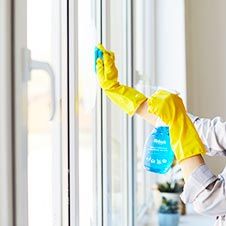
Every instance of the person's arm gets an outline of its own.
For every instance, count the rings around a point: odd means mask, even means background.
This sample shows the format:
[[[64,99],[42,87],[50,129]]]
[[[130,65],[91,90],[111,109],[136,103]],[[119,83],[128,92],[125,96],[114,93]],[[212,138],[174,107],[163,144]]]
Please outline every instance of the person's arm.
[[[148,104],[146,100],[144,103],[140,105],[136,112],[136,114],[137,114],[142,118],[153,126],[157,125],[156,124],[157,118],[158,117],[153,114],[148,113]]]
[[[207,149],[207,153],[206,154],[210,156],[226,156],[226,138],[225,140],[226,134],[226,122],[219,117],[216,117],[212,119],[202,118],[189,114],[189,116],[191,120],[195,126],[198,133],[203,142]]]
[[[205,215],[220,216],[226,216],[226,185],[225,181],[226,175],[226,167],[223,172],[217,176],[214,175],[206,164],[202,164],[196,168],[189,176],[186,181],[183,192],[181,196],[183,203],[192,203],[194,208],[197,212]]]
[[[204,161],[201,155],[197,155],[186,159],[180,162],[180,166],[182,170],[185,181],[187,180],[187,179],[195,169],[204,164]],[[157,118],[155,115],[148,113],[148,104],[146,100],[137,110],[136,113],[137,114],[142,118],[152,125],[155,126]]]
[[[106,50],[102,45],[98,45],[97,52],[101,51],[100,56],[96,60],[96,68],[98,80],[101,87],[110,100],[120,107],[125,112],[130,115],[136,113],[139,115],[151,124],[155,126],[157,118],[157,116],[161,119],[168,125],[170,124],[170,132],[171,140],[176,158],[180,162],[186,179],[190,175],[193,170],[201,164],[202,159],[200,154],[205,152],[203,145],[194,127],[188,118],[185,111],[182,100],[177,95],[173,95],[166,91],[157,91],[152,97],[148,99],[143,94],[132,88],[124,85],[121,85],[118,80],[118,72],[114,62],[115,58],[113,53]],[[197,161],[192,161],[193,165],[188,168],[190,157]],[[185,132],[189,130],[189,134]]]
[[[207,149],[207,153],[206,154],[210,156],[226,156],[226,122],[221,119],[220,117],[216,117],[212,119],[202,118],[188,114],[196,129],[202,141],[203,142]],[[147,108],[148,110],[148,104],[146,100],[137,110],[136,113],[145,120],[149,123],[154,126],[156,123],[157,118],[155,115],[148,113]]]
[[[225,182],[226,174],[226,168],[219,176],[215,176],[207,166],[204,161],[203,157],[199,154],[194,156],[189,157],[179,162],[183,175],[185,182],[184,190],[181,196],[184,203],[192,203],[196,212],[207,215],[217,216],[226,215],[226,186]],[[157,117],[147,112],[148,104],[146,100],[137,110],[136,113],[141,117],[154,126],[156,122]],[[210,134],[214,131],[209,131]],[[222,216],[218,218],[221,220]]]
[[[202,156],[200,155],[195,155],[197,156],[193,156],[188,158],[181,161],[179,165],[180,165],[183,175],[183,176],[185,180],[185,182],[187,181],[189,177],[194,171],[195,170],[200,166],[205,164],[205,162]]]

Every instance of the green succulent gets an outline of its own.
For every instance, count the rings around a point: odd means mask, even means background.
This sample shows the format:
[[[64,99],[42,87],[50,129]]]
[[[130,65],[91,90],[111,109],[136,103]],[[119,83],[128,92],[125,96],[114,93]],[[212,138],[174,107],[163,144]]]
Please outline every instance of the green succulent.
[[[164,197],[162,197],[162,203],[159,209],[159,213],[166,213],[164,214],[169,213],[174,214],[178,213],[178,201],[173,200],[169,199],[171,200],[168,200]]]
[[[183,184],[177,183],[178,182],[174,183],[171,183],[168,182],[164,183],[160,183],[156,186],[158,186],[158,190],[161,192],[172,193],[181,193],[183,190]]]

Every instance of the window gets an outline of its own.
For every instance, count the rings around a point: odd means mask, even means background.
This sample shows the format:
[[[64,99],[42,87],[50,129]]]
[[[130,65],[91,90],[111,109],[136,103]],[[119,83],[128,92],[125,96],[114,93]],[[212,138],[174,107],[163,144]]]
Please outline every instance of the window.
[[[152,128],[138,117],[129,117],[109,101],[96,83],[96,76],[94,70],[94,47],[99,42],[115,52],[120,82],[133,86],[148,96],[154,91],[153,86],[158,85],[168,88],[175,88],[186,98],[186,90],[184,20],[184,1],[180,1],[132,0],[14,0],[1,0],[0,5],[1,22],[0,27],[0,75],[0,163],[1,167],[0,176],[0,225],[42,226],[141,226],[148,225],[153,216],[147,214],[153,203],[151,187],[159,177],[143,170],[142,153],[146,136],[151,132]]]
[[[108,196],[108,216],[110,216],[108,220],[109,225],[118,225],[122,226],[127,224],[126,221],[126,212],[127,208],[126,195],[126,185],[127,165],[126,160],[127,148],[126,144],[127,138],[126,123],[125,125],[126,115],[118,107],[108,101],[107,102],[107,111],[105,112],[107,125],[105,129],[106,133],[107,145],[105,152],[107,156],[106,160],[107,162],[106,170],[107,170],[106,180]],[[119,79],[122,83],[126,83],[127,78],[126,67],[126,54],[125,49],[126,37],[126,33],[124,32],[126,16],[126,10],[124,2],[119,0],[114,1],[110,1],[109,8],[109,13],[110,17],[105,18],[107,26],[109,26],[109,31],[104,32],[107,47],[115,52],[116,56],[116,63],[118,70],[119,75]]]
[[[134,1],[134,53],[134,87],[139,90],[147,96],[151,95],[154,90],[152,89],[155,85],[155,55],[154,57],[155,51],[154,45],[155,37],[154,12],[155,12],[154,8],[155,6],[154,1]],[[135,115],[134,126],[134,134],[133,141],[134,139],[135,163],[135,181],[136,199],[135,197],[136,209],[135,213],[136,215],[136,225],[144,225],[148,223],[146,219],[151,220],[144,216],[152,205],[152,194],[151,187],[153,183],[155,183],[157,178],[155,174],[145,171],[143,167],[143,159],[142,159],[144,143],[146,138],[153,128],[147,123],[140,118]]]
[[[132,1],[82,0],[77,1],[29,0],[16,0],[15,39],[15,89],[16,167],[16,177],[17,221],[18,225],[31,226],[42,225],[55,226],[62,225],[105,226],[144,225],[143,218],[151,203],[151,196],[150,187],[155,177],[144,172],[142,164],[142,155],[144,140],[151,128],[141,120],[137,118],[131,119],[116,106],[110,103],[97,85],[94,67],[94,47],[101,40],[105,46],[115,52],[120,81],[124,84],[133,85],[149,96],[150,87],[142,84],[153,84],[153,75],[154,70],[153,43],[149,44],[150,32],[145,33],[143,23],[148,19],[146,9],[153,10],[152,3],[137,4],[132,13]],[[24,59],[22,54],[25,47],[29,48],[35,67],[27,75],[21,68]],[[52,68],[55,80],[44,70],[36,70],[43,62],[48,63],[44,65]],[[54,117],[49,122],[49,116],[55,105]],[[151,59],[151,63],[145,62],[146,58]],[[25,81],[20,81],[21,77],[25,77]],[[31,79],[27,80],[30,74]]]
[[[96,139],[98,139],[97,130],[98,125],[96,112],[97,100],[97,87],[94,63],[94,48],[97,43],[96,39],[97,33],[95,24],[96,16],[95,7],[96,7],[95,3],[89,0],[79,0],[78,3],[78,126],[78,135],[79,171],[79,225],[88,226],[97,225],[97,218],[96,211],[98,211],[96,182],[97,180],[97,156]]]
[[[60,165],[61,146],[60,127],[57,121],[60,121],[60,109],[58,108],[53,121],[49,120],[52,105],[50,96],[51,94],[51,84],[48,75],[42,70],[35,70],[31,72],[31,79],[28,83],[28,97],[27,101],[28,119],[28,166],[28,225],[31,226],[45,225],[46,226],[59,224],[59,220],[60,196],[60,176],[61,172]],[[60,89],[60,66],[58,63],[60,59],[59,36],[58,29],[53,26],[61,21],[54,14],[58,7],[51,1],[40,1],[28,0],[27,5],[27,46],[31,51],[33,59],[49,62],[53,66],[56,78],[56,95],[59,95]],[[42,12],[42,16],[40,18],[40,12]]]
[[[68,219],[68,194],[67,181],[68,167],[67,163],[68,153],[68,147],[65,141],[68,128],[67,114],[65,114],[67,99],[67,93],[64,81],[67,81],[67,57],[66,52],[67,40],[66,33],[62,32],[67,28],[66,19],[67,12],[64,1],[40,0],[42,1],[28,0],[16,0],[14,3],[14,35],[14,58],[14,88],[15,110],[14,114],[15,118],[15,181],[16,215],[16,224],[26,226],[53,226],[67,225]]]
[[[145,36],[147,45],[150,33],[144,34],[139,30],[134,30],[140,28],[145,19],[141,11],[136,11],[134,19],[135,23],[134,28],[131,24],[132,16],[132,9],[130,1],[101,1],[86,1],[78,1],[78,82],[76,87],[78,88],[78,113],[79,111],[77,134],[79,143],[77,149],[79,156],[79,223],[86,226],[97,225],[145,225],[143,220],[152,202],[151,191],[151,185],[155,180],[155,176],[149,174],[144,172],[142,162],[142,154],[145,136],[153,129],[140,119],[136,118],[132,120],[116,106],[110,103],[104,94],[100,95],[100,89],[95,86],[96,80],[93,65],[93,55],[94,47],[100,39],[95,37],[102,36],[102,42],[107,48],[115,52],[116,56],[116,62],[119,73],[120,82],[131,85],[134,80],[134,86],[149,96],[151,87],[142,85],[142,82],[148,84],[152,85],[153,79],[153,68],[154,62],[143,64],[142,60],[149,54],[153,58],[153,46],[149,44],[149,49],[145,51],[143,40]],[[135,49],[134,54],[134,65],[131,64],[132,43]],[[133,27],[134,31],[134,44],[130,38]],[[152,4],[149,4],[150,10],[153,10]],[[136,13],[141,13],[140,18]],[[142,5],[142,10],[146,7]],[[100,14],[100,20],[97,19]]]

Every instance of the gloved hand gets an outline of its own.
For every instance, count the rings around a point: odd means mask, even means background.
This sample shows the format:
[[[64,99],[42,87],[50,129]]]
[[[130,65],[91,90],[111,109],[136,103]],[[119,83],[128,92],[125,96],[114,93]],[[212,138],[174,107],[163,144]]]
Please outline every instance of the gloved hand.
[[[192,156],[200,154],[204,154],[206,151],[204,146],[193,124],[190,119],[187,115],[184,105],[181,98],[177,95],[163,90],[159,90],[152,95],[148,100],[148,112],[157,116],[167,125],[169,126],[171,145],[176,157],[179,162],[182,160]]]
[[[95,54],[97,58],[96,63],[96,70],[98,77],[98,81],[100,86],[111,101],[117,105],[125,112],[130,115],[134,115],[134,114],[141,104],[147,99],[143,94],[132,88],[124,85],[121,85],[118,80],[118,71],[115,65],[115,60],[114,53],[106,50],[101,44],[99,44],[96,49],[96,51],[101,51],[101,54],[100,52]]]

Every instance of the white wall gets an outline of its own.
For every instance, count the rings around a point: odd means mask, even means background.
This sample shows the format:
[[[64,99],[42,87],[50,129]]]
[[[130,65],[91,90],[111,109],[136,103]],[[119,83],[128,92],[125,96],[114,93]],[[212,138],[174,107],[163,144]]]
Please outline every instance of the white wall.
[[[226,0],[220,0],[216,1],[212,0],[186,0],[186,28],[187,72],[187,96],[188,110],[194,114],[204,117],[222,116],[226,120]],[[216,158],[218,159],[208,158],[208,163],[214,172],[218,172],[226,165],[226,158]]]
[[[157,85],[167,88],[171,89],[175,89],[180,92],[185,102],[186,102],[186,86],[185,45],[185,31],[184,8],[184,0],[177,1],[179,0],[157,0],[156,3],[156,81]]]

